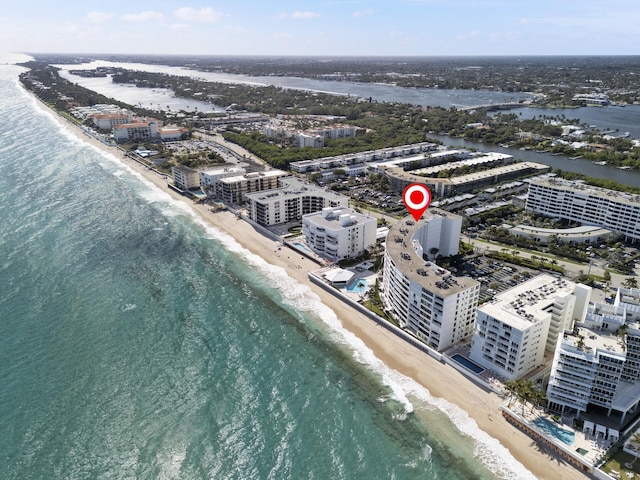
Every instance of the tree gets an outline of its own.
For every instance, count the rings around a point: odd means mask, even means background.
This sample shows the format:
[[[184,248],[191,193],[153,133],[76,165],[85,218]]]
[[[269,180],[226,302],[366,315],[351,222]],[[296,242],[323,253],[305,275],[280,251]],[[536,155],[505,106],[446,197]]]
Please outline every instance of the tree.
[[[638,288],[638,282],[636,278],[632,277],[627,277],[624,282],[624,285],[628,288]]]
[[[540,406],[540,404],[546,402],[547,398],[547,397],[546,393],[542,390],[537,389],[533,390],[533,397],[532,402],[531,413],[533,413],[534,408]]]
[[[308,180],[314,183],[318,183],[323,177],[323,175],[322,174],[318,172],[313,172],[315,173],[310,174],[308,178],[310,179]]]
[[[504,386],[509,395],[509,400],[508,407],[511,407],[511,405],[513,401],[517,396],[518,385],[517,381],[513,380],[508,380],[510,381],[505,382]]]
[[[640,432],[635,432],[630,439],[630,445],[635,451],[636,452],[634,460],[631,463],[632,466],[638,458],[638,454],[640,451]]]

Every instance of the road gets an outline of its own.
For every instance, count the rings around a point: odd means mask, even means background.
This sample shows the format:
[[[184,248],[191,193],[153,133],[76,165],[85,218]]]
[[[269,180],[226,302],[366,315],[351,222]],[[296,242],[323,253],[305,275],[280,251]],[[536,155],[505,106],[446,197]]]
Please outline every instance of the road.
[[[265,171],[273,169],[267,162],[238,145],[231,142],[227,142],[222,135],[215,133],[206,133],[199,130],[193,132],[193,136],[201,139],[205,141],[209,141],[217,144],[223,148],[231,152],[237,158],[239,162],[245,162],[252,163],[260,167],[258,170],[263,170]]]

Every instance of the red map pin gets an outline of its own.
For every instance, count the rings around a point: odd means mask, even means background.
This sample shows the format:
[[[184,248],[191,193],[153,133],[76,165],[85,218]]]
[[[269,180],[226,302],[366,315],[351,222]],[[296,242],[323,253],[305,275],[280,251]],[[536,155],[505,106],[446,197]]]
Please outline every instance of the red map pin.
[[[404,205],[417,222],[426,210],[431,202],[432,198],[431,192],[425,184],[413,183],[406,187],[402,197]]]

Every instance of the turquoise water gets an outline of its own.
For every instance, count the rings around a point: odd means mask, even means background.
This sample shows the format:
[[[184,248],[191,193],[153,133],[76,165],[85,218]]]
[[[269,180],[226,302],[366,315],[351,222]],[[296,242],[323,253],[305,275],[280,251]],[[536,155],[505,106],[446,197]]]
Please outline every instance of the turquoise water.
[[[343,330],[332,312],[322,305],[308,287],[296,284],[279,270],[247,252],[227,236],[198,222],[187,209],[134,174],[123,164],[76,139],[17,86],[18,67],[0,65],[0,397],[0,479],[50,478],[95,479],[223,479],[458,479],[533,478],[505,450],[468,420],[459,410],[383,366],[357,339]],[[433,432],[450,432],[446,439]]]
[[[313,255],[315,253],[311,250],[305,245],[299,242],[294,242],[293,244],[297,249],[309,254]]]
[[[346,287],[346,291],[352,293],[359,293],[361,294],[366,292],[367,290],[367,281],[364,279],[357,279],[350,284]]]
[[[573,444],[575,440],[575,434],[573,431],[567,430],[558,425],[552,421],[543,417],[538,417],[532,422],[547,434],[556,438],[562,442],[569,446]]]

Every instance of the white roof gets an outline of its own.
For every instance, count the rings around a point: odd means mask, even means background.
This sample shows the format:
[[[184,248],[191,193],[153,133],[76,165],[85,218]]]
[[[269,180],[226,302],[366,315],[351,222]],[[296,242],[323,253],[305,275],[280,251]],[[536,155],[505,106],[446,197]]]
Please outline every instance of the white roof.
[[[329,282],[334,283],[346,283],[350,281],[353,277],[354,273],[344,269],[337,268],[332,270],[331,270],[324,274],[324,276]]]

